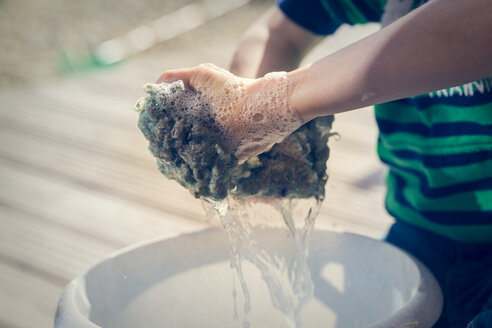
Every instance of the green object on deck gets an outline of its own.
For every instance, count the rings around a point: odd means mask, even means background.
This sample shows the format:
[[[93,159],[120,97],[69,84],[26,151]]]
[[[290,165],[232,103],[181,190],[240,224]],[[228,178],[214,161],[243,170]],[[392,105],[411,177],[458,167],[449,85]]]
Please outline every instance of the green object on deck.
[[[117,65],[123,61],[109,63],[105,61],[94,53],[89,51],[84,53],[80,53],[75,55],[70,54],[64,51],[60,51],[59,56],[58,65],[61,72],[63,74],[69,75],[87,72],[104,68],[112,67]]]

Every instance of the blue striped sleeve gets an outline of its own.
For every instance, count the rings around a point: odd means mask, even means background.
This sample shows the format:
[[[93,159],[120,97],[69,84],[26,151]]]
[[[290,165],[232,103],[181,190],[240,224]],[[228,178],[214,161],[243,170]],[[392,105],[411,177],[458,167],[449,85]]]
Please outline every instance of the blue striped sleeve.
[[[379,22],[382,15],[385,0],[373,0],[369,1],[365,0],[278,0],[278,6],[288,18],[302,27],[318,35],[328,35],[334,33],[340,25],[345,24],[355,25],[356,24],[363,24],[369,22]]]
[[[322,35],[328,35],[334,33],[341,24],[334,22],[319,0],[281,0],[277,2],[279,7],[288,18],[297,24],[315,34]]]

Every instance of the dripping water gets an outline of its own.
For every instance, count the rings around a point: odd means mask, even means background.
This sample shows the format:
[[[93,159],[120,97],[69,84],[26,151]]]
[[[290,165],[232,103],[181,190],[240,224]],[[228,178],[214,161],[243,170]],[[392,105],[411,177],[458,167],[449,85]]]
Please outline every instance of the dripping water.
[[[226,233],[230,242],[231,260],[231,267],[233,271],[233,290],[232,294],[234,311],[233,315],[235,319],[241,318],[243,328],[250,327],[248,316],[252,307],[248,287],[243,275],[242,264],[244,260],[251,262],[260,270],[262,278],[268,287],[272,303],[275,307],[284,314],[289,328],[302,328],[302,320],[301,316],[303,307],[312,297],[314,288],[307,263],[308,245],[321,201],[315,198],[301,199],[259,197],[255,196],[238,198],[230,196],[224,200],[219,202],[207,200],[205,205],[208,216],[212,213],[211,209],[215,210]],[[238,310],[238,293],[236,282],[239,282],[243,300],[242,311]],[[269,243],[265,243],[265,238],[260,238],[263,234],[276,232],[274,236],[268,236]]]

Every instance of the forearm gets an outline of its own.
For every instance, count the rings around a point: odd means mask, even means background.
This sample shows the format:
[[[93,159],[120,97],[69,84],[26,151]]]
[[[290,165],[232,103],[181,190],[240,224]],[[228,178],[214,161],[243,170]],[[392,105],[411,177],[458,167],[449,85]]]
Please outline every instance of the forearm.
[[[275,71],[290,71],[298,68],[300,62],[302,57],[298,51],[292,51],[284,44],[282,44],[270,37],[269,32],[266,26],[261,26],[257,25],[252,27],[247,33],[241,41],[234,55],[230,67],[230,71],[234,74],[241,77],[254,78],[261,77],[270,72]]]
[[[296,69],[299,65],[306,51],[316,43],[320,39],[297,26],[288,20],[278,8],[272,8],[249,29],[241,39],[240,43],[233,57],[230,67],[230,71],[234,74],[241,77],[254,78],[261,77],[270,72],[275,71],[290,71]]]
[[[291,83],[290,104],[300,115],[304,121],[320,116],[337,113],[432,91],[465,83],[492,75],[492,7],[489,0],[434,0],[378,32],[338,52],[308,66],[288,73]]]

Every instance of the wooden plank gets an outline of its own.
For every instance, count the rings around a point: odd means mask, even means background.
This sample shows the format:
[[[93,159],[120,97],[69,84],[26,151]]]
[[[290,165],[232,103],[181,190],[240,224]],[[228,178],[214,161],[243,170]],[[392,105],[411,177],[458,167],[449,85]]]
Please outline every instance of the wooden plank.
[[[7,162],[0,159],[1,170],[0,177],[3,186],[0,190],[0,204],[3,208],[14,210],[25,216],[29,216],[42,224],[48,224],[57,229],[61,226],[90,240],[119,248],[146,239],[153,238],[157,236],[170,237],[188,231],[193,231],[204,228],[203,224],[164,212],[125,202],[102,192],[81,188],[76,185],[41,175],[34,171],[21,167],[14,167]]]
[[[23,134],[15,134],[3,128],[0,132],[1,141],[0,148],[0,157],[7,159],[14,165],[36,168],[40,173],[58,179],[63,179],[81,187],[106,193],[137,204],[142,204],[192,219],[202,214],[200,202],[196,200],[185,190],[176,183],[165,178],[155,169],[148,170],[124,161],[116,160],[103,155],[95,154],[90,150],[67,146],[62,139],[48,141]],[[8,145],[16,145],[14,148]]]
[[[62,136],[68,141],[80,143],[96,150],[102,149],[107,152],[116,153],[126,157],[130,160],[141,157],[141,154],[148,154],[146,147],[147,143],[137,126],[138,114],[131,109],[132,104],[127,103],[122,106],[116,105],[105,107],[97,105],[91,107],[87,104],[78,103],[73,98],[72,103],[50,100],[28,96],[12,102],[3,102],[0,111],[1,124],[5,127],[15,128],[20,131],[30,132],[58,138]],[[107,110],[116,106],[118,113],[113,115]],[[95,102],[97,100],[89,100]]]
[[[58,284],[62,286],[85,271],[91,266],[118,249],[118,247],[108,245],[90,239],[58,226],[48,225],[41,221],[32,219],[15,211],[3,208],[0,214],[0,222],[2,226],[0,233],[0,259],[23,268],[28,273],[40,276],[45,280]]]
[[[63,287],[46,281],[13,266],[5,263],[0,260],[0,318],[2,326],[12,328],[52,327],[57,303],[63,289]]]

